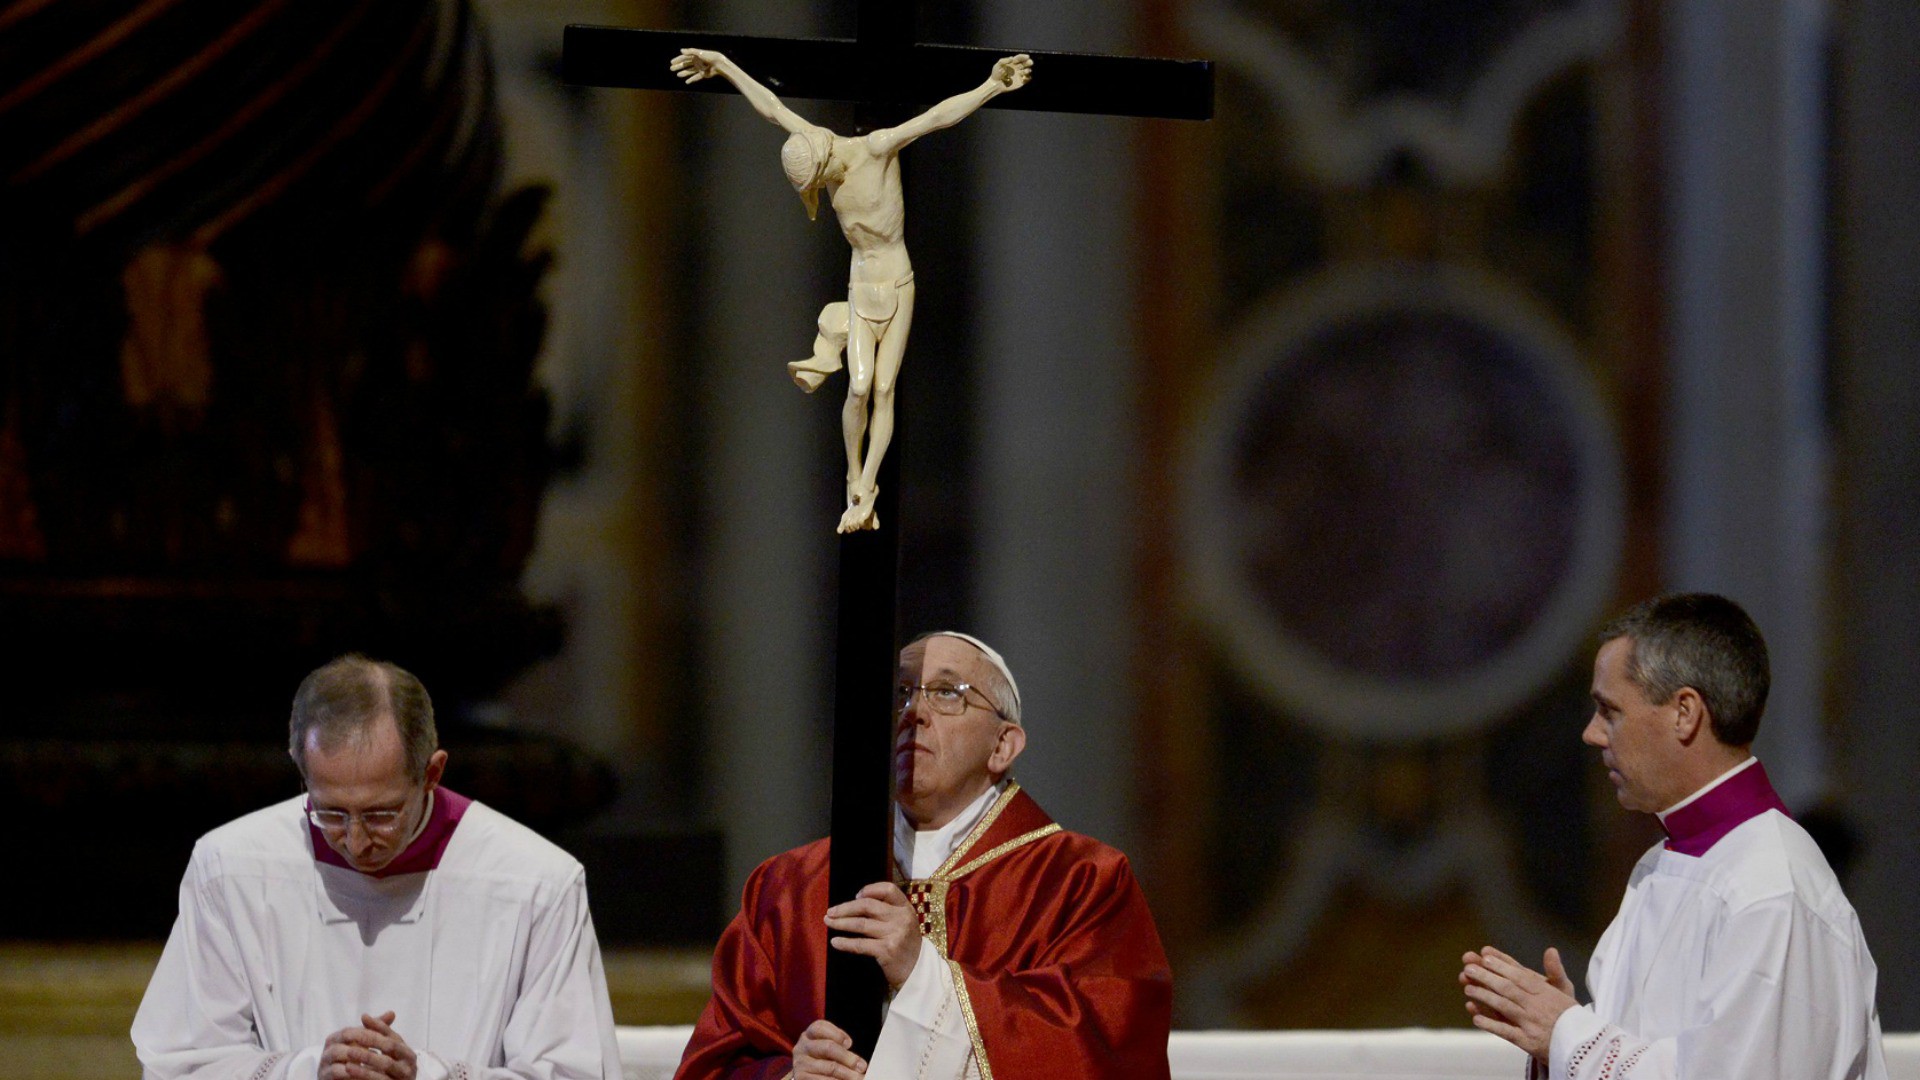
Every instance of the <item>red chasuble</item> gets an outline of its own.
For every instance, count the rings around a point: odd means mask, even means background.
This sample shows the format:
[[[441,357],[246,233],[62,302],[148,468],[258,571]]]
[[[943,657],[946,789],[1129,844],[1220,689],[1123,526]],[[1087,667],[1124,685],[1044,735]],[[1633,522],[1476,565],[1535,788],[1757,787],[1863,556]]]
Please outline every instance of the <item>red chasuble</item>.
[[[1017,784],[1012,784],[934,877],[907,884],[929,937],[946,958],[962,1003],[982,1078],[1167,1078],[1172,976],[1155,925],[1124,854],[1087,837],[1061,830]],[[745,886],[742,908],[718,941],[713,964],[713,993],[685,1052],[675,1080],[778,1080],[790,1073],[793,1043],[823,1012],[829,841],[821,840],[770,859],[755,870]]]

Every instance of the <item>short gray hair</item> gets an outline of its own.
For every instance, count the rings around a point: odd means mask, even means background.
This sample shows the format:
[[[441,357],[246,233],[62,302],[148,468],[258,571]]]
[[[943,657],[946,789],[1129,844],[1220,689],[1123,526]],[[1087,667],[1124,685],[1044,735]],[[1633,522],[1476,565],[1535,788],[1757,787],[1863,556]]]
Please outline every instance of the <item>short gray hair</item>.
[[[1755,623],[1737,603],[1724,597],[1705,593],[1671,594],[1646,601],[1606,625],[1599,638],[1602,644],[1625,637],[1630,645],[1626,675],[1650,702],[1664,705],[1683,687],[1693,688],[1707,705],[1714,737],[1726,746],[1747,747],[1756,737],[1770,687],[1769,659],[1765,642]]]
[[[1009,668],[1002,656],[990,646],[972,635],[957,631],[937,631],[922,634],[910,641],[905,648],[921,645],[933,637],[948,637],[965,642],[988,661],[988,671],[979,689],[988,697],[1002,717],[1017,726],[1023,726],[1020,695]]]
[[[1011,685],[997,666],[989,664],[989,669],[981,689],[995,705],[1003,718],[1017,726],[1023,726],[1019,698],[1013,691]]]
[[[320,746],[331,749],[350,736],[362,734],[384,714],[393,717],[404,748],[406,774],[412,782],[423,780],[428,762],[439,746],[432,703],[426,689],[414,675],[392,663],[373,660],[359,654],[347,654],[315,670],[302,681],[292,704],[289,729],[289,749],[304,779],[306,772],[305,754],[309,733],[317,733]]]

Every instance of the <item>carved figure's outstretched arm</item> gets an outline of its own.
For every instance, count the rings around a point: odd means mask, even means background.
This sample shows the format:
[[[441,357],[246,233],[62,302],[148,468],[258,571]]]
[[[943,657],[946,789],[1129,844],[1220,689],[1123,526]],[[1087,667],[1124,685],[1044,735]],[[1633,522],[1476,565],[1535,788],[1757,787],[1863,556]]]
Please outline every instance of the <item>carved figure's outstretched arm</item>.
[[[686,83],[691,84],[716,75],[729,81],[762,116],[792,134],[816,127],[786,107],[776,95],[750,76],[734,62],[717,50],[683,49],[670,63],[671,70],[680,75]]]
[[[914,140],[928,133],[949,127],[966,118],[997,95],[1024,87],[1031,77],[1032,61],[1025,53],[997,60],[989,78],[978,87],[948,98],[916,117],[898,126],[872,132],[867,137],[869,148],[877,154],[896,153]]]

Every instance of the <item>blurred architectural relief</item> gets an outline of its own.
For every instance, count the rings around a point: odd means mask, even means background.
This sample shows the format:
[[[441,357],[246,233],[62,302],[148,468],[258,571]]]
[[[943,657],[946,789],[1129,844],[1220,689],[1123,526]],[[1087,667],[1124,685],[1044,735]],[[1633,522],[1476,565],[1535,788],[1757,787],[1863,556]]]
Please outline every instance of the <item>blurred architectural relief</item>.
[[[533,236],[548,195],[543,186],[501,186],[502,138],[490,61],[471,7],[463,3],[19,5],[0,14],[0,620],[13,643],[0,663],[11,687],[0,730],[0,812],[39,823],[16,847],[45,877],[13,932],[56,937],[163,933],[190,840],[209,826],[298,790],[283,744],[287,701],[309,667],[350,648],[397,660],[421,675],[439,702],[445,742],[459,751],[449,782],[540,828],[574,822],[613,796],[607,765],[561,741],[476,727],[472,710],[562,641],[558,618],[519,591],[550,469],[547,398],[532,377],[548,323],[540,288],[551,258]]]
[[[1179,497],[1178,588],[1167,603],[1191,628],[1186,674],[1201,690],[1166,726],[1215,750],[1195,757],[1179,800],[1210,807],[1203,824],[1161,831],[1163,858],[1199,872],[1208,894],[1181,989],[1184,1024],[1300,1027],[1461,1023],[1445,970],[1466,943],[1498,939],[1526,956],[1553,942],[1578,947],[1593,918],[1578,882],[1607,877],[1578,742],[1591,632],[1633,580],[1625,543],[1652,493],[1633,485],[1617,328],[1603,306],[1623,247],[1624,195],[1609,186],[1632,147],[1608,136],[1623,129],[1623,14],[1615,3],[1521,2],[1466,6],[1221,3],[1186,4],[1180,24],[1197,50],[1223,63],[1212,254],[1214,367],[1184,384],[1189,404],[1171,478]],[[1306,989],[1306,970],[1353,985]]]

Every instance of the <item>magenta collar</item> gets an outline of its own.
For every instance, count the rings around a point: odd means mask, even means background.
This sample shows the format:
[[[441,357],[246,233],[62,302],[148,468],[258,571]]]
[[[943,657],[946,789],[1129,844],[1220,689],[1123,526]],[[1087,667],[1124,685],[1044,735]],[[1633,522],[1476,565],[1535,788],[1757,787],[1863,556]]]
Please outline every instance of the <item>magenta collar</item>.
[[[1665,845],[1667,849],[1694,857],[1703,856],[1713,845],[1739,825],[1771,809],[1791,818],[1787,807],[1774,790],[1761,763],[1756,760],[1751,766],[1743,769],[1697,799],[1666,815],[1660,820],[1669,838]]]
[[[442,786],[435,790],[433,809],[423,830],[404,851],[380,870],[370,872],[368,876],[380,878],[435,869],[458,824],[473,801]],[[320,830],[309,822],[310,839],[316,861],[341,868],[354,869],[350,863],[329,846]]]

